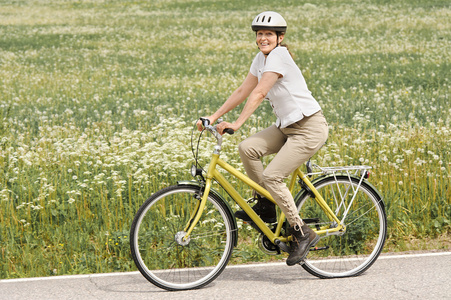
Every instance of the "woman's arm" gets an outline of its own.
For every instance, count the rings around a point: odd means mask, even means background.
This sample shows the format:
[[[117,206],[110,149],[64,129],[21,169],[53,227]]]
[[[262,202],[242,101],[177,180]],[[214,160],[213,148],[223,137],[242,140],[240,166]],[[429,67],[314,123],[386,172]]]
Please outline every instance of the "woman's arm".
[[[261,80],[257,85],[252,91],[246,104],[238,119],[233,123],[223,122],[219,124],[217,128],[221,134],[225,128],[230,128],[234,130],[238,130],[252,114],[262,102],[265,98],[270,89],[273,87],[276,82],[282,75],[274,72],[265,72],[262,76]],[[243,98],[237,105],[244,101]],[[233,108],[237,106],[235,105]]]
[[[245,79],[239,88],[237,88],[220,108],[211,116],[207,117],[210,121],[211,125],[213,123],[223,115],[230,111],[243,102],[249,95],[258,84],[258,78],[253,75],[249,72]],[[200,121],[197,124],[198,129],[202,131],[202,125]]]

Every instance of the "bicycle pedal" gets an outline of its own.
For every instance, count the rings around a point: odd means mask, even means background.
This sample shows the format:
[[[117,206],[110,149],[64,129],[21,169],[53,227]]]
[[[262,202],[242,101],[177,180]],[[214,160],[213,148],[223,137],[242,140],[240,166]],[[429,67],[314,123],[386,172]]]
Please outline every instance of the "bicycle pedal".
[[[317,251],[326,250],[330,248],[329,246],[318,247],[314,246],[316,247],[311,248],[310,251]]]

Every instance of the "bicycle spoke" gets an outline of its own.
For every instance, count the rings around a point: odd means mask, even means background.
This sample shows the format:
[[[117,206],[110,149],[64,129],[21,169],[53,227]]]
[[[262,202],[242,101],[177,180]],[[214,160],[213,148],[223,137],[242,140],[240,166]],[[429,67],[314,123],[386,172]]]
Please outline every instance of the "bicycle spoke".
[[[201,235],[195,234],[197,235],[192,235],[190,236],[191,240],[194,240],[202,238],[216,236],[220,235],[224,235],[226,232],[227,231],[222,231],[224,232],[213,233]],[[237,229],[229,231],[229,233],[236,232],[237,232]]]
[[[376,205],[374,205],[365,212],[359,216],[351,222],[350,223],[346,223],[347,226],[352,224],[358,220],[363,217],[367,214],[372,210],[376,209],[376,208],[377,203]],[[358,212],[352,212],[355,214]],[[369,204],[365,206],[371,205]],[[379,204],[380,200],[378,203]]]

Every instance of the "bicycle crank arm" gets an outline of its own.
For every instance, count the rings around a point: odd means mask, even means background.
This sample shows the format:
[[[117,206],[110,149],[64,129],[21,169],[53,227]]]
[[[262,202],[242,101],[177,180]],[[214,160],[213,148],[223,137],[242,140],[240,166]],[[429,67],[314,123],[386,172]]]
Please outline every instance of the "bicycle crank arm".
[[[285,243],[277,239],[274,242],[274,244],[278,246],[281,250],[285,252],[290,253],[290,247]]]

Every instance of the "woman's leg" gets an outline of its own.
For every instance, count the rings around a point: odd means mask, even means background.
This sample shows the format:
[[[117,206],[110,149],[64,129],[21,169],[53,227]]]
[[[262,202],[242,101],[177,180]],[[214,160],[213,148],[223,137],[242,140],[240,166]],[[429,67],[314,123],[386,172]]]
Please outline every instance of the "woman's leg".
[[[284,181],[294,170],[308,160],[314,153],[318,151],[325,142],[328,135],[328,126],[323,114],[319,112],[281,130],[288,137],[286,142],[275,157],[264,171],[263,176],[264,184],[286,216],[291,226],[288,230],[292,237],[290,244],[290,254],[286,261],[288,266],[292,266],[301,262],[307,255],[311,247],[315,246],[320,238],[307,224],[304,224],[299,215],[292,196]]]
[[[300,121],[280,130],[288,137],[285,143],[280,149],[277,154],[264,171],[262,177],[264,187],[268,190],[284,213],[291,226],[296,226],[301,227],[303,223],[298,213],[293,197],[284,181],[293,171],[304,163],[320,149],[327,139],[328,133],[328,126],[323,114],[319,112],[309,117],[306,117]]]
[[[240,143],[239,148],[239,153],[246,172],[249,177],[263,187],[265,187],[262,177],[264,167],[261,160],[261,157],[275,153],[277,153],[285,143],[287,138],[277,126],[273,125],[251,136]]]
[[[286,141],[286,137],[280,130],[280,129],[273,125],[243,141],[239,146],[239,152],[247,174],[251,179],[263,187],[265,187],[262,179],[262,175],[264,168],[260,158],[273,153],[277,153]],[[257,213],[264,222],[272,223],[277,221],[276,214],[275,204],[269,200],[255,193],[253,197],[257,199],[257,203],[252,208]],[[251,219],[244,211],[240,210],[234,213],[236,217],[245,221],[251,221]]]

